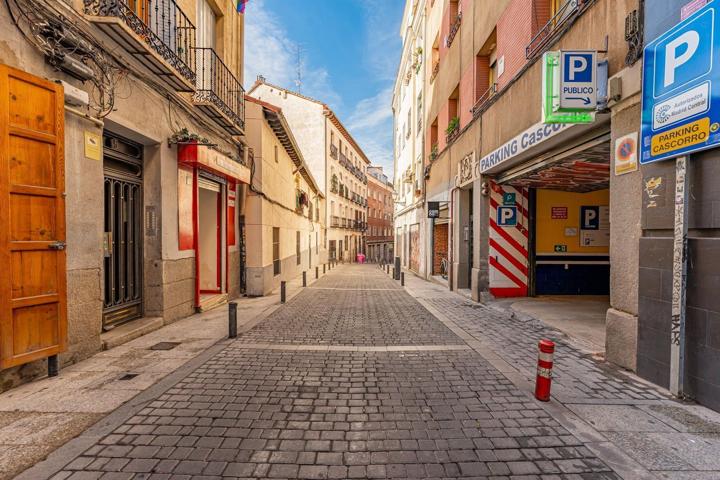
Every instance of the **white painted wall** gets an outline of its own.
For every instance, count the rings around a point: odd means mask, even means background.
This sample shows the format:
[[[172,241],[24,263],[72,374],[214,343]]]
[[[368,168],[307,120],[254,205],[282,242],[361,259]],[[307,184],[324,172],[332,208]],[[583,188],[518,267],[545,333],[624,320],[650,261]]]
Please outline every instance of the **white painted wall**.
[[[324,108],[322,104],[291,94],[286,91],[267,84],[261,84],[250,93],[253,97],[280,107],[291,128],[306,163],[322,192],[326,194],[327,185],[326,176],[325,143],[324,139],[326,118],[323,114]]]

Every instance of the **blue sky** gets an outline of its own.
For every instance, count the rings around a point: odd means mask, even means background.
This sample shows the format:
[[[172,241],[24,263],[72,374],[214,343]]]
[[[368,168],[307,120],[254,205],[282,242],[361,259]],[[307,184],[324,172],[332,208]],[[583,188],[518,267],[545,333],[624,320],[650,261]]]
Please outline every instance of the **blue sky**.
[[[297,47],[301,48],[302,93],[327,103],[337,114],[374,164],[382,165],[388,175],[392,177],[392,114],[391,105],[392,91],[401,49],[400,26],[405,0],[249,0],[245,15],[245,74],[244,85],[249,88],[259,73],[269,81],[296,91]]]

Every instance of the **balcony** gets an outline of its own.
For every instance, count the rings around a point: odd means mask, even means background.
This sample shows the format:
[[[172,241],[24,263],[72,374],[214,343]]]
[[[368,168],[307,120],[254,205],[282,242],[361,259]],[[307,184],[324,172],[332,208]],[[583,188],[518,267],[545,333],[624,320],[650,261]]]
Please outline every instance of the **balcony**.
[[[485,107],[490,99],[497,93],[498,86],[497,83],[493,83],[479,98],[476,103],[471,110],[473,114],[473,118],[477,118],[485,109]]]
[[[212,48],[194,48],[197,61],[197,86],[193,98],[193,103],[231,135],[241,135],[244,130],[244,90],[241,84]]]
[[[430,83],[432,83],[438,74],[439,72],[440,67],[440,63],[439,59],[433,63],[431,74],[429,80]]]
[[[334,227],[339,228],[341,224],[341,222],[340,217],[336,216],[332,216],[331,219],[331,226]]]
[[[338,150],[337,146],[331,144],[330,147],[330,157],[336,160],[338,159]]]
[[[537,33],[526,47],[526,59],[530,60],[544,51],[546,47],[550,44],[560,29],[560,27],[566,23],[568,19],[576,15],[582,7],[592,2],[594,0],[570,0],[561,7],[556,13]]]
[[[84,0],[84,13],[87,20],[97,26],[107,39],[116,43],[139,63],[146,72],[159,79],[172,89],[183,92],[194,92],[196,77],[194,52],[196,29],[174,0],[148,0],[141,2],[133,0]]]
[[[462,18],[462,13],[458,13],[451,27],[447,37],[446,43],[446,47],[449,48],[452,44],[456,35],[460,29]]]

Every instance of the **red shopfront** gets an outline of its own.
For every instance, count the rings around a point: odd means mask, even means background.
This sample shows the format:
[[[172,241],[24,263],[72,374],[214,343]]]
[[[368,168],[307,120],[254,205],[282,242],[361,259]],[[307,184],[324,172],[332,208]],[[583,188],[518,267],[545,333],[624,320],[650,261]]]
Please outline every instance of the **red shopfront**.
[[[230,272],[228,268],[229,248],[236,245],[236,202],[239,183],[250,184],[250,170],[245,166],[225,155],[207,146],[192,144],[178,146],[178,232],[179,250],[195,250],[195,305],[200,310],[207,310],[226,301],[227,297]]]

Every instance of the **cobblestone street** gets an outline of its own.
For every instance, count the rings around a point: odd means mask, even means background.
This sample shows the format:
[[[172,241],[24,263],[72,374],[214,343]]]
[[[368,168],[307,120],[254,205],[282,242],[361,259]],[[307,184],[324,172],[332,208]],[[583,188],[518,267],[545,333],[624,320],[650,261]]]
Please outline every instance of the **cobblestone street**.
[[[376,267],[340,267],[319,281],[141,409],[67,465],[54,479],[125,478],[457,478],[618,478],[612,471],[525,393],[520,390]]]
[[[55,454],[54,458],[25,473],[21,478],[86,479],[341,478],[510,478],[515,479],[716,478],[713,460],[693,463],[651,452],[648,457],[660,462],[654,465],[627,457],[621,449],[634,450],[649,438],[601,435],[602,424],[582,422],[583,412],[569,409],[562,403],[543,404],[535,400],[516,373],[528,381],[533,367],[533,343],[541,336],[556,337],[559,332],[506,315],[502,311],[467,301],[432,284],[409,277],[407,291],[376,266],[339,266],[300,292],[235,341],[227,341],[155,393],[121,409]],[[662,392],[619,373],[560,340],[557,385],[558,394],[585,407],[599,397],[604,407],[633,408],[625,404],[637,402],[672,417],[672,409]],[[645,410],[600,412],[630,425],[651,417],[644,425],[665,424]],[[717,442],[716,432],[706,431],[699,457],[713,458]],[[678,471],[694,476],[672,476]]]

